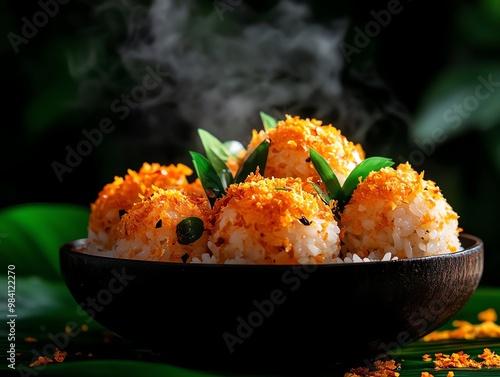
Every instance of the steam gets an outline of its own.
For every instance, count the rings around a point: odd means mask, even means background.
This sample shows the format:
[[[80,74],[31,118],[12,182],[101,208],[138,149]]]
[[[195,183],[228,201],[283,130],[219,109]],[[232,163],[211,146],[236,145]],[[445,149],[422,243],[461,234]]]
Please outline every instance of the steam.
[[[95,9],[97,18],[102,17],[108,34],[126,34],[125,42],[121,36],[118,51],[119,61],[103,70],[105,55],[103,42],[89,37],[90,53],[68,59],[70,71],[82,84],[80,103],[111,103],[99,97],[99,93],[116,93],[116,98],[142,82],[148,67],[167,72],[169,76],[133,110],[141,117],[134,118],[133,131],[126,143],[154,152],[171,154],[162,159],[168,160],[195,144],[201,144],[195,129],[203,128],[223,140],[237,140],[244,144],[250,140],[251,130],[262,128],[259,112],[263,111],[281,120],[288,114],[319,119],[340,129],[349,139],[363,144],[369,142],[377,148],[372,152],[387,154],[393,146],[403,145],[410,120],[408,111],[373,68],[372,62],[363,59],[362,66],[347,63],[339,46],[352,26],[346,17],[333,18],[328,22],[319,22],[307,3],[290,0],[278,0],[266,11],[254,9],[243,1],[221,0],[207,2],[166,0],[152,0],[149,5],[135,4],[133,0],[110,0]],[[124,66],[132,82],[122,83]],[[217,11],[218,4],[226,4]]]
[[[161,109],[161,104],[175,103],[180,117],[193,128],[203,128],[226,140],[249,141],[249,136],[252,128],[260,128],[259,111],[264,111],[278,118],[284,118],[285,113],[321,119],[331,114],[333,105],[338,102],[342,92],[340,73],[345,61],[338,46],[344,35],[347,25],[346,19],[333,20],[329,25],[321,25],[314,21],[307,4],[281,0],[265,15],[260,15],[241,2],[230,11],[226,11],[222,20],[215,9],[199,9],[194,1],[154,0],[143,18],[135,19],[129,30],[129,40],[120,50],[123,61],[131,74],[139,78],[145,64],[160,64],[168,72],[173,81],[163,87],[158,95],[142,105]],[[310,113],[297,114],[304,108]],[[150,123],[159,117],[150,116]]]

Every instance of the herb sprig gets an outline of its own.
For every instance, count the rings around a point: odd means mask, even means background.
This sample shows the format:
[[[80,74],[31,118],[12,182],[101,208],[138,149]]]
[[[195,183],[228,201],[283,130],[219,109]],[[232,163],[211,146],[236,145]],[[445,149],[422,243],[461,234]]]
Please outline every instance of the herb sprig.
[[[316,183],[310,182],[322,200],[328,205],[334,207],[335,214],[338,218],[338,212],[342,211],[344,207],[349,201],[358,184],[364,180],[370,172],[394,165],[394,162],[388,158],[376,156],[366,158],[352,170],[346,179],[343,185],[340,185],[339,181],[333,170],[325,159],[313,148],[309,148],[310,152],[310,157],[314,167],[322,180],[327,192],[324,192]]]

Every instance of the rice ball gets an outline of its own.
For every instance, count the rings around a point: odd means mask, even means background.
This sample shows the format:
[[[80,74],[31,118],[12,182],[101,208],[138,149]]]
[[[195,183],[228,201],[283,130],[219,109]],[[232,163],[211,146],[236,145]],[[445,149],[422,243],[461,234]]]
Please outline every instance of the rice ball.
[[[320,200],[318,196],[303,190],[303,181],[298,178],[268,178],[251,173],[244,182],[230,185],[225,195],[214,204],[214,215],[212,219],[212,230],[208,240],[208,246],[216,263],[261,264],[319,264],[331,262],[340,252],[339,228],[329,207]]]
[[[446,200],[439,188],[433,181],[424,179],[424,174],[416,171],[407,163],[397,165],[397,168],[387,167],[375,172],[371,172],[357,187],[340,215],[342,232],[342,250],[344,257],[348,253],[373,260],[420,257],[455,252],[461,249],[459,234],[462,229],[458,226],[458,215]]]
[[[123,216],[118,224],[114,235],[115,241],[113,248],[114,256],[120,258],[169,262],[190,263],[193,257],[198,257],[207,252],[208,230],[208,221],[211,211],[208,200],[188,195],[180,189],[163,189],[153,186],[154,193],[149,197],[133,204],[127,213]],[[177,234],[177,226],[184,218],[195,217],[202,220],[205,226],[201,237],[189,244],[184,244]]]
[[[347,139],[339,130],[330,124],[324,126],[322,121],[315,119],[303,119],[297,116],[286,115],[286,119],[278,121],[277,126],[266,131],[262,130],[258,132],[253,129],[251,140],[247,148],[248,155],[265,139],[270,139],[270,146],[265,170],[262,174],[266,177],[297,177],[305,181],[311,180],[316,183],[320,182],[320,178],[310,159],[310,147],[316,150],[328,163],[342,185],[350,172],[365,158],[365,153],[360,144],[355,144]]]
[[[144,162],[139,171],[129,169],[124,177],[116,176],[113,182],[106,184],[98,194],[97,198],[90,206],[88,233],[87,239],[90,247],[101,250],[109,250],[114,243],[113,234],[122,215],[126,213],[134,203],[141,201],[141,196],[146,197],[154,192],[153,187],[184,189],[189,193],[196,196],[203,196],[204,192],[199,179],[189,182],[187,178],[193,174],[193,170],[182,164],[163,165],[156,163],[149,164]]]

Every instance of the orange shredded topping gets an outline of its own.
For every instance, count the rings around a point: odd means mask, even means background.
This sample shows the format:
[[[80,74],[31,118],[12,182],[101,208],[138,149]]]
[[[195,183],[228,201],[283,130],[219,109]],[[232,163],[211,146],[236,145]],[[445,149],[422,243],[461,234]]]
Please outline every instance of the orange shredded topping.
[[[436,370],[447,368],[474,368],[479,369],[485,367],[500,367],[500,356],[488,348],[484,348],[483,353],[478,355],[480,361],[476,360],[469,355],[461,351],[450,354],[438,353],[433,356],[435,356],[434,360],[427,354],[422,356],[424,361],[433,361]]]
[[[181,262],[184,254],[192,255],[195,249],[205,252],[208,235],[208,225],[202,237],[193,243],[186,245],[180,243],[176,234],[176,226],[182,220],[188,217],[197,217],[203,220],[206,225],[212,212],[208,200],[204,197],[189,196],[183,191],[175,189],[163,189],[152,185],[152,195],[138,202],[134,203],[127,213],[123,215],[121,221],[117,224],[114,238],[118,244],[121,240],[130,241],[139,240],[143,243],[126,249],[127,255],[119,254],[123,257],[131,258],[142,249],[143,245],[150,247],[150,255],[147,260],[164,260]],[[152,234],[157,236],[151,237]]]
[[[53,362],[53,361],[51,358],[43,356],[39,356],[37,359],[30,364],[29,363],[29,367],[33,367],[43,365]]]
[[[449,339],[465,339],[488,338],[500,337],[500,326],[493,321],[497,321],[497,315],[494,309],[490,308],[478,314],[478,319],[483,321],[477,324],[473,324],[467,321],[461,320],[456,320],[451,323],[456,328],[449,330],[437,330],[423,337],[423,341],[435,341]]]
[[[25,337],[24,340],[25,341],[30,343],[37,342],[37,339],[33,337]]]
[[[215,203],[212,220],[213,226],[209,241],[217,246],[218,257],[221,262],[234,258],[234,250],[231,243],[231,235],[234,229],[244,229],[252,240],[256,242],[262,252],[256,257],[257,263],[269,263],[298,264],[297,259],[292,251],[293,246],[289,239],[275,236],[285,229],[296,224],[301,220],[307,223],[310,219],[325,220],[320,224],[316,221],[321,231],[327,235],[326,229],[332,223],[336,223],[330,208],[324,204],[318,196],[303,190],[303,181],[299,178],[266,178],[258,174],[251,173],[244,182],[230,186],[224,196]],[[226,224],[227,213],[231,213],[232,226]],[[316,259],[316,263],[322,263],[325,255],[319,254]],[[255,252],[256,247],[251,250]]]
[[[89,218],[89,229],[95,234],[103,233],[108,235],[109,239],[104,243],[103,248],[109,249],[113,242],[112,235],[120,219],[120,212],[129,210],[133,204],[140,201],[142,197],[147,197],[153,193],[153,185],[165,189],[169,188],[184,189],[189,193],[195,195],[203,196],[204,192],[198,177],[193,183],[189,183],[187,178],[193,174],[193,170],[187,166],[182,164],[172,164],[167,166],[156,163],[151,164],[147,163],[143,163],[138,173],[130,168],[124,177],[116,176],[113,182],[106,184],[98,194],[98,198],[91,205],[91,212]]]
[[[424,354],[422,357],[423,361],[427,361],[426,362],[432,361],[432,357],[428,354]]]
[[[60,363],[64,361],[67,355],[67,352],[65,351],[61,351],[58,349],[57,349],[54,355],[54,359],[55,361]]]
[[[343,238],[346,250],[356,254],[362,258],[367,257],[372,251],[380,249],[380,240],[378,235],[386,234],[386,230],[394,228],[394,218],[388,215],[399,207],[408,210],[407,205],[417,199],[428,208],[433,209],[437,203],[445,200],[443,194],[433,181],[424,179],[424,172],[419,173],[408,163],[401,163],[396,168],[388,167],[383,168],[378,171],[372,171],[353,192],[350,201],[345,207],[341,215],[341,222],[343,226]],[[445,213],[437,215],[430,213],[423,213],[419,220],[418,228],[422,230],[442,229],[446,225],[458,221],[458,214],[446,203]],[[406,258],[404,244],[398,245],[390,239],[387,244],[397,249],[393,253],[399,258]],[[449,252],[457,252],[457,246],[450,242],[446,246]],[[371,229],[366,228],[366,220],[368,216],[371,224]],[[455,230],[456,236],[462,229],[458,227]],[[418,244],[413,244],[413,248],[418,249]]]
[[[67,356],[67,352],[66,351],[62,351],[59,349],[57,349],[52,357],[43,356],[39,356],[36,360],[29,364],[30,367],[34,367],[51,363],[55,361],[59,363],[63,362]]]
[[[401,368],[400,364],[391,359],[391,360],[384,361],[378,360],[373,363],[377,370],[372,370],[365,367],[351,368],[350,372],[344,374],[344,377],[396,377],[400,376],[400,372],[395,371]]]
[[[297,177],[306,182],[310,179],[315,182],[319,182],[319,176],[310,160],[309,146],[317,151],[329,164],[342,184],[352,169],[365,158],[365,153],[360,144],[355,144],[347,139],[340,130],[330,124],[324,125],[322,121],[312,118],[303,119],[298,116],[287,115],[285,120],[280,120],[275,128],[259,132],[253,129],[251,141],[247,148],[247,154],[251,153],[263,140],[270,139],[270,147],[264,175],[268,177]]]
[[[483,366],[490,367],[499,367],[500,365],[500,355],[499,355],[492,351],[488,348],[485,348],[482,354],[478,355],[478,357],[484,361],[481,362]]]
[[[455,353],[449,354],[437,353],[433,362],[436,370],[444,368],[481,368],[482,364],[474,359],[468,354],[464,353],[463,350]]]

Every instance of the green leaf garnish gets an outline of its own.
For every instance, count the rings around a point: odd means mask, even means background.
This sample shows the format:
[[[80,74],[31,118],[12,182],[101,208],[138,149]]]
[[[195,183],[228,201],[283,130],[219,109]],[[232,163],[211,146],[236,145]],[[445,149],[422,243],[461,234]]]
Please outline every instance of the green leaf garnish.
[[[216,200],[224,195],[227,186],[224,186],[220,177],[210,162],[206,157],[201,154],[197,152],[191,151],[190,153],[192,158],[193,164],[196,171],[197,175],[200,180],[204,190],[212,207]]]
[[[217,138],[207,131],[202,129],[198,129],[198,132],[205,150],[207,158],[213,167],[220,178],[223,186],[226,187],[233,182],[233,178],[232,173],[225,162],[230,158],[230,154],[223,143],[218,140]]]
[[[367,158],[355,167],[346,179],[343,185],[341,186],[333,170],[324,158],[318,152],[309,147],[311,160],[323,183],[327,191],[326,194],[317,184],[310,182],[320,197],[325,203],[330,205],[332,200],[338,202],[334,207],[336,211],[341,211],[344,206],[348,203],[352,195],[358,184],[366,178],[370,172],[379,170],[385,167],[393,166],[394,162],[391,159],[377,156]]]
[[[359,183],[366,178],[371,171],[377,171],[385,167],[388,167],[394,165],[394,163],[391,159],[383,157],[374,156],[365,159],[353,169],[347,178],[342,187],[339,199],[347,202],[352,194],[352,193]]]
[[[214,136],[207,131],[202,129],[197,129],[206,153],[206,157],[199,153],[192,151],[190,152],[195,170],[212,208],[218,198],[219,199],[225,194],[227,189],[231,184],[243,182],[251,173],[255,173],[259,169],[259,174],[263,174],[267,160],[269,147],[269,140],[265,140],[258,145],[257,148],[245,157],[244,161],[240,161],[241,152],[245,150],[241,143],[235,141],[221,142]],[[228,166],[227,162],[230,157],[236,158],[239,163],[239,168],[234,177],[231,170]]]
[[[261,111],[260,114],[261,119],[264,127],[264,130],[267,131],[271,129],[276,128],[278,121],[273,117]]]
[[[178,223],[176,227],[176,232],[179,244],[186,245],[193,243],[201,237],[204,231],[204,224],[203,220],[197,217],[187,217]]]
[[[325,193],[318,185],[313,182],[310,182],[313,187],[316,191],[322,200],[325,204],[330,205],[330,202],[331,200],[328,194]]]
[[[206,155],[210,162],[212,162],[212,156],[216,155],[219,159],[223,161],[227,161],[230,155],[230,153],[222,142],[213,135],[207,131],[203,129],[198,129],[198,133],[204,148]]]
[[[261,175],[264,175],[265,168],[266,166],[269,148],[269,140],[266,139],[258,145],[252,153],[248,156],[240,167],[235,177],[234,181],[238,183],[243,181],[247,178],[250,173],[255,173],[258,167]]]
[[[327,194],[330,199],[336,199],[339,193],[342,189],[337,177],[328,163],[318,152],[309,147],[311,160],[316,170],[320,176],[324,184],[327,191]]]

